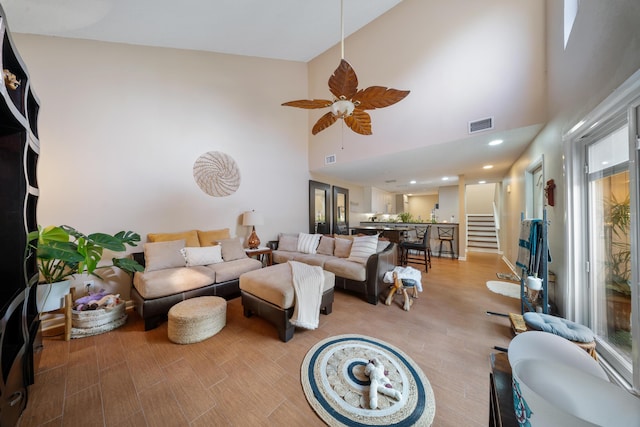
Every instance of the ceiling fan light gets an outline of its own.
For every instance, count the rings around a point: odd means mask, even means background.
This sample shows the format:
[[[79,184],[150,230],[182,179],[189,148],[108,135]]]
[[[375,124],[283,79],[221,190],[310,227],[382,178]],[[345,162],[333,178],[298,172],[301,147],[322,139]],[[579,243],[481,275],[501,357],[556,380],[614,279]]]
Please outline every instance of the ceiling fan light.
[[[352,115],[355,107],[353,102],[349,100],[342,100],[342,99],[334,102],[331,106],[331,111],[333,115],[339,118],[343,118]]]

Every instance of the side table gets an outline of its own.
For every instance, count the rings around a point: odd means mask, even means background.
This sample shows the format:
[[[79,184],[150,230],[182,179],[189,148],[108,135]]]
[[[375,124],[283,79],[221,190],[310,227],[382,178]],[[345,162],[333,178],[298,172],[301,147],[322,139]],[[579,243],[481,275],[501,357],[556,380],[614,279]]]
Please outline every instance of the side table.
[[[506,353],[491,353],[490,358],[491,371],[490,374],[490,412],[489,427],[517,427],[518,425],[515,414],[513,401],[511,368]]]
[[[245,249],[247,256],[251,257],[255,257],[259,260],[263,262],[263,265],[270,266],[273,264],[273,258],[272,249],[268,247],[259,247],[255,249]]]

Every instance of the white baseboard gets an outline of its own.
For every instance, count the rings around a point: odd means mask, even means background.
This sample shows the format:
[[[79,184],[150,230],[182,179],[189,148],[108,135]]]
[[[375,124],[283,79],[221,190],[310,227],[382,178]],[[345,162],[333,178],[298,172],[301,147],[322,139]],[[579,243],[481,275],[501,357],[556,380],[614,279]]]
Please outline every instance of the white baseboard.
[[[509,268],[513,274],[514,274],[519,277],[521,275],[516,272],[516,267],[517,266],[513,265],[503,254],[502,259]]]

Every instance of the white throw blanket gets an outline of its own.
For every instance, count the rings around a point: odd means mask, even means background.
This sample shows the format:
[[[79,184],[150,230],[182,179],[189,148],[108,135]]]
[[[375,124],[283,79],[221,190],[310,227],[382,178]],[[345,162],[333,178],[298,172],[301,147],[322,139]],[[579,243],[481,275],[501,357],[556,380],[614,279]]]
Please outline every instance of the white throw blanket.
[[[323,291],[324,275],[322,268],[318,266],[311,266],[300,262],[292,261],[287,261],[291,267],[295,297],[295,305],[293,314],[290,321],[292,325],[308,329],[317,329],[319,322],[319,314]]]
[[[393,274],[395,271],[400,279],[412,279],[416,281],[418,291],[421,292],[423,291],[421,280],[421,272],[414,268],[409,266],[405,267],[397,266],[391,271],[385,273],[383,280],[386,283],[394,283]]]

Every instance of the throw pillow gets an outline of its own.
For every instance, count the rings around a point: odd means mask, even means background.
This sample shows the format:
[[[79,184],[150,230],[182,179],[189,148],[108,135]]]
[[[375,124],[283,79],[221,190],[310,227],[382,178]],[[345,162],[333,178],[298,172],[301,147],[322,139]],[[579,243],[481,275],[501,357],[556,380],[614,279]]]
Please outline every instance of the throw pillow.
[[[181,240],[177,240],[162,242],[152,242],[144,244],[145,268],[145,272],[165,269],[170,268],[185,267],[185,260],[180,251],[185,247],[185,239]]]
[[[278,250],[293,252],[297,251],[298,241],[298,235],[280,234],[279,239],[278,246]]]
[[[201,246],[215,246],[219,240],[229,239],[231,237],[229,228],[223,228],[225,229],[202,231],[198,229],[197,233],[200,245]]]
[[[350,254],[347,260],[361,263],[365,264],[370,256],[376,253],[378,242],[378,238],[377,234],[372,236],[358,236],[354,238],[353,243]]]
[[[221,248],[222,257],[224,261],[230,261],[245,258],[247,257],[245,250],[242,245],[240,238],[232,238],[219,241]]]
[[[332,255],[334,254],[335,239],[331,237],[323,236],[320,238],[320,242],[317,249],[317,254]]]
[[[353,241],[352,240],[357,236],[353,235],[344,235],[334,234],[334,238],[339,238],[349,240]]]
[[[297,251],[300,252],[310,254],[315,254],[318,246],[321,235],[319,234],[315,234],[299,233],[298,238],[298,242]]]
[[[386,249],[389,245],[390,241],[388,239],[380,238],[378,240],[377,250],[376,248],[376,253],[381,252]]]
[[[195,247],[200,246],[196,229],[187,231],[175,233],[151,233],[147,235],[148,242],[161,242],[181,240],[185,240],[187,246],[191,247]]]
[[[350,253],[353,241],[351,239],[339,238],[335,238],[335,242],[334,256],[342,258],[348,258]]]
[[[187,267],[208,265],[223,262],[221,250],[221,245],[214,245],[216,246],[196,247],[186,247],[180,250],[186,262]]]

